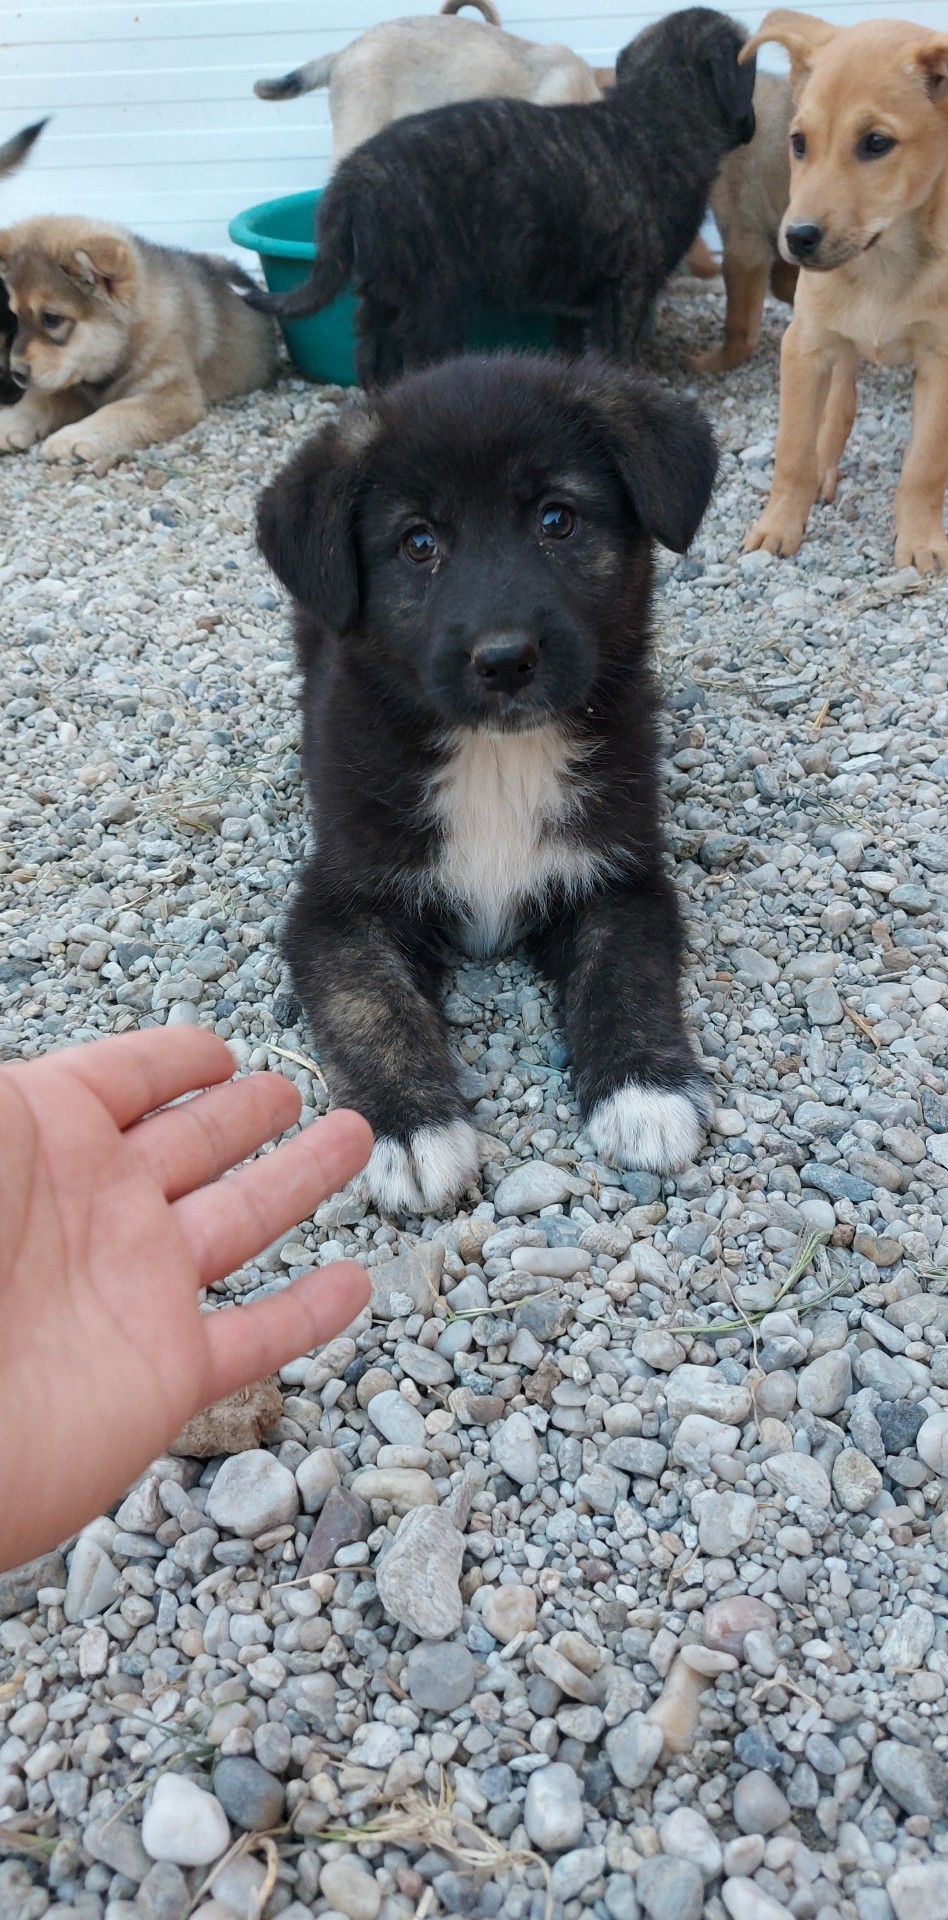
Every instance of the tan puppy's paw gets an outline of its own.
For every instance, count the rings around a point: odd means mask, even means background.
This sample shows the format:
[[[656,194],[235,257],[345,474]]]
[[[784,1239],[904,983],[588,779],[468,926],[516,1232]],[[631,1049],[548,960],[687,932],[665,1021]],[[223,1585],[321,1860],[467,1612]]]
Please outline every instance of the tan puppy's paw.
[[[91,462],[100,459],[104,450],[83,422],[62,428],[52,434],[44,441],[41,451],[41,457],[46,460],[64,463],[76,463]]]
[[[778,511],[768,508],[747,534],[742,544],[742,551],[749,552],[762,549],[775,555],[789,557],[799,549],[804,535],[806,521],[803,515]]]
[[[753,357],[750,348],[722,346],[690,357],[688,363],[692,371],[718,373],[731,370],[748,362]]]
[[[938,526],[928,526],[899,532],[895,547],[895,565],[897,569],[914,566],[919,573],[948,572],[948,535]]]
[[[14,453],[24,451],[34,444],[39,437],[39,433],[24,423],[17,425],[11,423],[0,429],[0,453]]]
[[[827,466],[821,470],[817,498],[821,504],[832,504],[836,497],[839,481],[839,465]]]

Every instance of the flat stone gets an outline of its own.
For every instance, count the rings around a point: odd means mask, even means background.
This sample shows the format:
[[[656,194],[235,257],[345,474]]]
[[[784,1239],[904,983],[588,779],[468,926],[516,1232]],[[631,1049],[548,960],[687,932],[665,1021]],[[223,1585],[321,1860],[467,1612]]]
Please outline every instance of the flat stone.
[[[702,1414],[727,1424],[740,1424],[750,1416],[752,1403],[750,1390],[742,1385],[732,1385],[712,1368],[684,1363],[670,1376],[665,1387],[667,1410],[670,1418],[682,1418],[690,1414]]]
[[[257,1760],[245,1755],[220,1758],[214,1773],[214,1793],[228,1817],[237,1827],[249,1832],[264,1831],[279,1825],[283,1815],[284,1790],[281,1782],[263,1768]]]
[[[459,1584],[465,1540],[446,1513],[436,1507],[418,1507],[402,1518],[390,1549],[378,1566],[376,1577],[378,1596],[387,1613],[424,1640],[440,1641],[451,1638],[461,1626],[462,1606]]]
[[[539,1212],[542,1208],[569,1200],[574,1192],[574,1179],[564,1171],[541,1160],[535,1160],[518,1167],[500,1181],[494,1193],[494,1205],[498,1217],[513,1215],[522,1216]]]
[[[721,1888],[721,1899],[732,1920],[786,1920],[787,1907],[764,1892],[753,1879],[745,1876],[733,1876],[724,1881]]]
[[[942,1760],[931,1749],[907,1745],[889,1738],[880,1742],[872,1749],[871,1760],[873,1771],[884,1788],[905,1812],[937,1819],[944,1812],[948,1790],[948,1770]]]
[[[141,1882],[153,1864],[143,1846],[139,1830],[126,1820],[106,1817],[88,1822],[82,1832],[81,1841],[85,1853],[94,1861],[100,1862],[130,1881]]]
[[[437,1642],[421,1641],[413,1648],[408,1658],[406,1671],[408,1691],[414,1704],[426,1710],[446,1713],[465,1703],[473,1694],[475,1682],[474,1660],[467,1646],[461,1641]]]
[[[796,1391],[797,1403],[803,1408],[819,1416],[828,1417],[841,1410],[852,1390],[852,1369],[849,1355],[844,1349],[827,1352],[802,1368],[797,1376]]]
[[[658,1441],[632,1436],[622,1436],[611,1441],[604,1451],[602,1458],[607,1466],[637,1477],[658,1479],[665,1470],[668,1457],[667,1449]]]
[[[881,1662],[886,1671],[913,1672],[920,1668],[935,1639],[936,1624],[934,1615],[925,1607],[914,1603],[906,1606],[890,1628],[880,1651]]]
[[[876,1416],[887,1455],[896,1455],[915,1444],[926,1419],[924,1410],[911,1400],[896,1400],[882,1403],[877,1410]]]
[[[883,1488],[882,1474],[866,1455],[857,1449],[845,1449],[837,1455],[832,1468],[832,1486],[838,1500],[845,1510],[852,1513],[866,1512],[873,1506]]]
[[[714,1558],[728,1558],[741,1547],[747,1544],[756,1530],[759,1517],[757,1503],[753,1496],[730,1492],[719,1493],[706,1488],[694,1498],[693,1507],[698,1523],[698,1540],[703,1552]]]
[[[796,1497],[817,1508],[828,1508],[831,1502],[831,1490],[829,1478],[817,1461],[802,1453],[790,1452],[771,1456],[763,1464],[765,1475],[785,1494]]]
[[[274,1377],[253,1384],[202,1410],[187,1423],[167,1451],[179,1457],[208,1458],[259,1449],[262,1438],[283,1414],[283,1401],[278,1380]]]
[[[579,1247],[541,1248],[530,1246],[518,1246],[510,1253],[511,1263],[515,1270],[537,1276],[555,1279],[569,1279],[588,1270],[592,1264],[592,1253]]]
[[[575,1848],[583,1833],[587,1810],[582,1799],[580,1782],[574,1770],[564,1763],[554,1762],[531,1773],[528,1779],[523,1814],[524,1825],[530,1842],[543,1853],[559,1853]]]
[[[898,1867],[885,1882],[885,1890],[897,1920],[945,1920],[948,1915],[948,1862],[941,1860],[926,1861],[910,1861]]]
[[[305,1459],[296,1467],[295,1476],[305,1514],[313,1514],[320,1512],[330,1491],[340,1485],[340,1474],[332,1449],[320,1447],[308,1453]]]
[[[925,1464],[944,1477],[948,1477],[948,1409],[941,1408],[925,1420],[917,1434],[916,1447],[919,1455]]]
[[[423,1415],[396,1389],[389,1389],[376,1395],[370,1400],[367,1410],[369,1420],[390,1444],[420,1447],[425,1445],[427,1434]]]
[[[481,1619],[488,1632],[503,1644],[508,1644],[521,1633],[530,1633],[535,1626],[537,1609],[536,1590],[519,1583],[503,1583],[482,1590],[484,1595],[481,1611]]]
[[[64,1588],[67,1583],[66,1565],[62,1554],[59,1550],[43,1554],[15,1568],[0,1574],[0,1620],[8,1619],[37,1605],[38,1590],[49,1587]]]
[[[401,1749],[399,1734],[395,1728],[378,1721],[370,1721],[357,1730],[358,1744],[353,1746],[352,1757],[355,1763],[379,1771],[385,1771],[398,1759]]]
[[[804,993],[804,1004],[807,1017],[811,1024],[822,1027],[836,1026],[843,1020],[843,1007],[838,993],[831,983],[824,981],[815,981],[807,987]]]
[[[662,1728],[650,1721],[641,1712],[634,1712],[606,1734],[604,1745],[606,1753],[617,1778],[622,1786],[632,1788],[642,1785],[656,1765],[663,1746]]]
[[[827,1195],[832,1200],[848,1199],[857,1204],[872,1199],[874,1189],[868,1182],[856,1178],[834,1166],[827,1166],[817,1162],[807,1162],[800,1171],[800,1179],[803,1186],[813,1187]]]
[[[139,1888],[136,1902],[137,1914],[144,1920],[188,1920],[191,1904],[187,1881],[181,1868],[170,1862],[158,1861],[151,1866]]]
[[[215,1525],[240,1537],[251,1539],[268,1530],[295,1520],[299,1511],[299,1494],[294,1476],[273,1454],[261,1449],[251,1449],[225,1460],[214,1479],[207,1498],[207,1513]]]
[[[601,1876],[606,1865],[606,1849],[602,1845],[573,1849],[560,1855],[553,1865],[551,1876],[552,1891],[555,1898],[560,1901],[575,1899],[584,1889]]]
[[[307,1578],[330,1568],[340,1547],[367,1539],[372,1525],[371,1510],[365,1501],[352,1492],[331,1486],[326,1495],[299,1567],[299,1578]]]
[[[532,1657],[536,1668],[571,1698],[586,1704],[596,1704],[597,1691],[590,1677],[557,1649],[549,1645],[541,1644],[534,1648]]]
[[[383,1500],[406,1510],[414,1507],[438,1505],[438,1496],[429,1473],[416,1468],[394,1467],[366,1467],[354,1475],[350,1487],[350,1493],[362,1501]]]
[[[181,1866],[206,1866],[219,1857],[230,1844],[230,1830],[223,1808],[215,1797],[184,1776],[176,1773],[165,1773],[156,1780],[150,1805],[146,1808],[142,1826],[142,1844],[152,1859],[171,1861]]]
[[[785,1795],[770,1775],[762,1770],[751,1770],[735,1784],[733,1799],[733,1819],[742,1833],[768,1834],[785,1824],[790,1817],[790,1805]]]
[[[663,1852],[692,1863],[699,1871],[703,1880],[710,1881],[720,1873],[722,1865],[722,1848],[707,1819],[697,1808],[683,1805],[675,1809],[659,1826],[659,1839]]]
[[[103,1613],[118,1599],[120,1590],[118,1573],[110,1558],[89,1534],[80,1534],[71,1557],[63,1609],[67,1621],[71,1624],[80,1624]]]
[[[371,1311],[373,1320],[405,1319],[417,1311],[429,1316],[439,1295],[445,1249],[435,1241],[419,1241],[391,1259],[378,1263],[367,1270],[371,1286]]]
[[[382,1893],[371,1871],[350,1856],[344,1855],[323,1865],[319,1877],[320,1891],[334,1912],[345,1915],[347,1920],[377,1920],[382,1901]]]
[[[908,1365],[897,1357],[872,1347],[857,1353],[853,1363],[853,1371],[861,1386],[876,1391],[884,1401],[908,1398],[913,1384],[913,1376]]]
[[[539,1474],[540,1444],[536,1430],[526,1414],[518,1411],[510,1414],[494,1432],[490,1442],[491,1456],[509,1478],[519,1485],[536,1483]]]
[[[661,1854],[645,1859],[636,1876],[636,1892],[650,1920],[701,1920],[704,1904],[704,1881],[698,1867],[688,1860]]]
[[[395,1361],[405,1374],[419,1385],[426,1387],[446,1384],[454,1379],[454,1369],[449,1360],[436,1351],[406,1342],[401,1342],[396,1346]]]
[[[747,1595],[738,1594],[712,1603],[705,1611],[702,1624],[702,1638],[705,1646],[739,1656],[742,1652],[747,1633],[753,1631],[771,1633],[776,1630],[777,1617],[772,1608],[765,1602]]]

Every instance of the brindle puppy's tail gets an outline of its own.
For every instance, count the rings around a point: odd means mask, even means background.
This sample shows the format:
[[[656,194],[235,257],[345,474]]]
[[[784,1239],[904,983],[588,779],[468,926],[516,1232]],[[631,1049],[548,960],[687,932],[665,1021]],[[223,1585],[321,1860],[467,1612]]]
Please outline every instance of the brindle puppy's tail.
[[[464,6],[473,6],[479,11],[486,22],[496,27],[501,27],[501,17],[492,0],[444,0],[440,10],[443,15],[456,15]]]
[[[312,61],[285,75],[272,79],[262,79],[255,82],[253,91],[258,98],[269,100],[284,100],[296,98],[304,93],[330,87],[336,55],[331,53]]]
[[[308,317],[322,310],[340,295],[350,283],[355,259],[355,249],[351,215],[336,188],[329,206],[317,225],[317,254],[309,279],[290,292],[275,294],[253,287],[241,295],[257,311],[275,315],[281,320]]]
[[[8,176],[17,170],[30,151],[48,122],[44,119],[23,129],[0,147],[0,178]]]

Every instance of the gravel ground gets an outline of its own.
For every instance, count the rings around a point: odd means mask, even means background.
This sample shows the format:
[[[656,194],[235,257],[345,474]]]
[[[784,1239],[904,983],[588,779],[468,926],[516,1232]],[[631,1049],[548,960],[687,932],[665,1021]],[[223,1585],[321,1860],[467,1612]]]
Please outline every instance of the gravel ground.
[[[117,1510],[21,1578],[1,1579],[0,1920],[181,1920],[324,1913],[368,1920],[463,1914],[561,1920],[944,1920],[948,1913],[948,1080],[948,841],[941,804],[948,763],[947,586],[891,572],[892,491],[910,403],[905,376],[868,374],[842,494],[792,563],[738,554],[770,475],[781,310],[771,312],[756,364],[700,388],[722,439],[722,482],[692,556],[667,564],[659,611],[672,839],[690,932],[689,1017],[718,1085],[717,1127],[699,1165],[670,1180],[598,1166],[584,1147],[548,993],[517,957],[458,969],[447,1006],[485,1151],[482,1190],[456,1218],[385,1223],[342,1198],[217,1292],[249,1298],[345,1251],[372,1269],[374,1313],[324,1355],[283,1369],[283,1417],[262,1406],[266,1445],[229,1459],[163,1458]],[[252,547],[255,490],[337,396],[288,381],[102,479],[11,458],[0,466],[0,574],[7,668],[0,817],[0,1048],[12,1055],[166,1019],[214,1024],[244,1063],[291,1073],[311,1118],[326,1102],[275,943],[303,833],[294,684],[281,601]],[[650,356],[678,387],[682,351],[707,339],[721,303],[680,284],[665,302]]]

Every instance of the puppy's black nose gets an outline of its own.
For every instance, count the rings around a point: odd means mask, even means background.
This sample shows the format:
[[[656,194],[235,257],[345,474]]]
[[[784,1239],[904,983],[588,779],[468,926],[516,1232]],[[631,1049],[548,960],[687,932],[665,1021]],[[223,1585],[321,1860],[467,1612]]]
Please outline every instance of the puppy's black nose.
[[[804,265],[814,257],[823,237],[823,229],[815,224],[801,223],[785,227],[785,240],[790,251],[797,260]]]
[[[488,690],[506,694],[518,692],[530,683],[537,667],[540,651],[538,644],[529,634],[522,631],[493,633],[478,642],[472,650],[471,661],[476,673]]]

